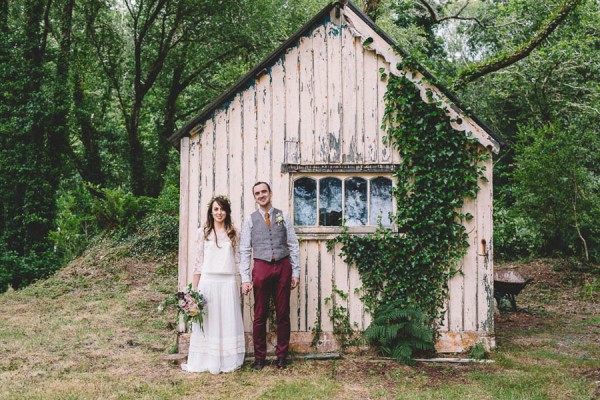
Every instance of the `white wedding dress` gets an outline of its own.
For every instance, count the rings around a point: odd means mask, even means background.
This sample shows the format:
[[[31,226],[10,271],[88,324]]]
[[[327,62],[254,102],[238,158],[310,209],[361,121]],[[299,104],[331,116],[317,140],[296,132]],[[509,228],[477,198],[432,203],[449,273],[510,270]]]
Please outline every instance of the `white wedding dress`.
[[[198,323],[193,323],[187,363],[182,365],[182,369],[189,372],[208,372],[215,374],[222,372],[231,372],[241,367],[244,361],[245,349],[244,331],[242,318],[239,287],[236,278],[236,264],[234,252],[229,238],[225,235],[219,235],[217,248],[212,232],[210,238],[199,245],[203,247],[201,257],[203,259],[200,269],[196,269],[194,273],[200,272],[201,276],[198,288],[207,301],[202,328]]]

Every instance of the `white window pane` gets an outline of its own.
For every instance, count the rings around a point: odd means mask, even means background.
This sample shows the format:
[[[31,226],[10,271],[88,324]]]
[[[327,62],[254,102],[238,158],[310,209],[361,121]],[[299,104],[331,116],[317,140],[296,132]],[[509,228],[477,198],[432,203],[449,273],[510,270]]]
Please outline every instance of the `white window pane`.
[[[325,178],[320,180],[319,191],[319,226],[342,226],[342,183],[340,179],[336,178]]]
[[[378,219],[381,215],[381,222],[383,226],[391,226],[392,222],[390,219],[390,215],[392,211],[392,182],[390,178],[379,177],[371,180],[370,190],[370,202],[371,208],[370,225],[378,225]]]
[[[347,226],[356,226],[367,225],[367,182],[364,178],[354,177],[345,180],[345,222]]]
[[[300,178],[294,182],[294,225],[299,226],[312,226],[316,225],[316,216],[317,218],[316,209],[317,204],[316,189],[316,180],[309,178]]]

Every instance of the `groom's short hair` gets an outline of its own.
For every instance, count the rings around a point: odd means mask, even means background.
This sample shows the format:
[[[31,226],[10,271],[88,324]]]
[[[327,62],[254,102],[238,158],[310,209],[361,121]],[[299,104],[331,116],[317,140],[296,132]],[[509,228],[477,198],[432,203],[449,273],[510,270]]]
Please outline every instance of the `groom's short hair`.
[[[272,192],[270,185],[266,182],[259,181],[254,184],[252,188],[252,192],[254,193],[254,188],[259,185],[261,184],[265,184],[267,187],[270,193],[271,192]]]

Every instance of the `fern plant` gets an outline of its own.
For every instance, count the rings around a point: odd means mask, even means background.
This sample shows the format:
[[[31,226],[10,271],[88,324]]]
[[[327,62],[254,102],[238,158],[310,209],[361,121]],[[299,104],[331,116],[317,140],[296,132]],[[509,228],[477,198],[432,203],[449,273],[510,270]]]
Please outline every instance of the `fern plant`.
[[[368,340],[374,345],[378,347],[383,354],[392,358],[403,364],[409,365],[413,364],[412,356],[414,351],[434,351],[434,346],[433,337],[434,331],[428,324],[429,319],[420,309],[411,307],[405,308],[401,308],[403,303],[398,300],[388,304],[383,304],[376,308],[371,325],[364,331],[364,338]]]

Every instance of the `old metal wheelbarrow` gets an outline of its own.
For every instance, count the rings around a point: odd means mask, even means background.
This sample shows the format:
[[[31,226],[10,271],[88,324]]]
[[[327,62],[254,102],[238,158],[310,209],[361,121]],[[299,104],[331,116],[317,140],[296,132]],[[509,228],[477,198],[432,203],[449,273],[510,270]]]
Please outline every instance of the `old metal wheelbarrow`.
[[[501,305],[502,299],[507,299],[510,303],[513,311],[517,311],[516,301],[515,296],[519,294],[527,285],[533,281],[533,278],[525,278],[515,271],[511,270],[499,270],[494,272],[494,297],[497,303],[499,309],[501,309]]]

